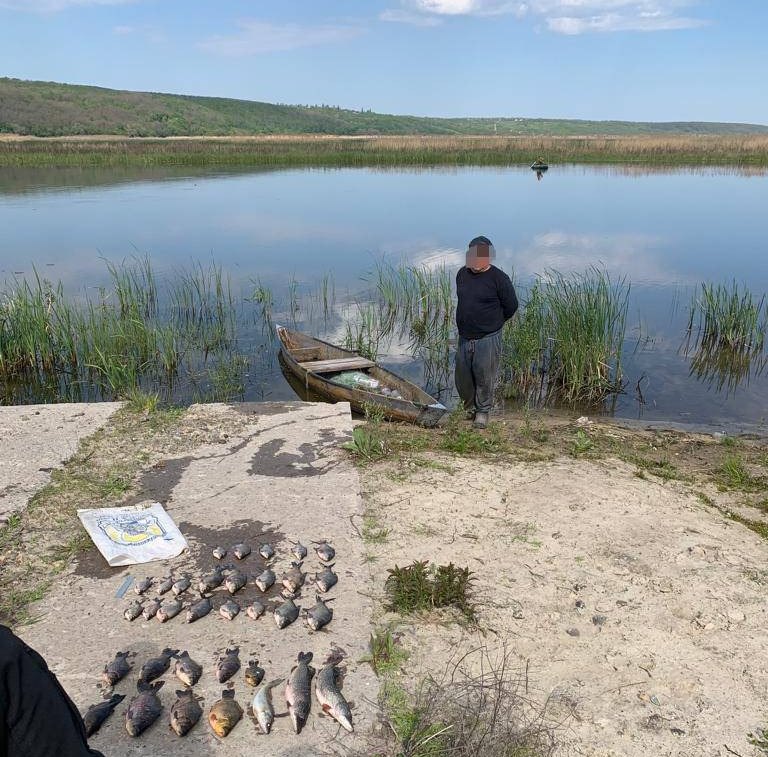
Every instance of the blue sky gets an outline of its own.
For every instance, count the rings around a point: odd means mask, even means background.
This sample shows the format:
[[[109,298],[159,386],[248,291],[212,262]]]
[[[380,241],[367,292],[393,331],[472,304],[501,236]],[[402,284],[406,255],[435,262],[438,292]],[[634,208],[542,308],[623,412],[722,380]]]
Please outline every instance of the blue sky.
[[[89,84],[116,88],[217,96],[286,103],[324,103],[381,112],[439,116],[509,116],[644,120],[696,120],[768,123],[768,60],[765,37],[768,26],[768,0],[403,0],[124,0],[0,0],[0,76]]]

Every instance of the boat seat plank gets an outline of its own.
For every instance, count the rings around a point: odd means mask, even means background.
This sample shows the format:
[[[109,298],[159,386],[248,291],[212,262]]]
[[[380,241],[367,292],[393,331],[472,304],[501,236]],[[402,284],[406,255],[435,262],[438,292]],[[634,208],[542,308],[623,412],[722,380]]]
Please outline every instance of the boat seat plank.
[[[375,363],[363,357],[355,356],[355,357],[320,360],[303,362],[299,362],[299,365],[306,370],[317,373],[324,373],[348,370],[360,369],[374,367]]]

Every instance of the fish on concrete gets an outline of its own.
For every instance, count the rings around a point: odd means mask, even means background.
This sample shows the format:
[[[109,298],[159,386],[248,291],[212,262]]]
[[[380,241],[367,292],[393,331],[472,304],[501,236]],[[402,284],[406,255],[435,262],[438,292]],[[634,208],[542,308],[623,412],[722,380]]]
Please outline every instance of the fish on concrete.
[[[331,562],[334,558],[336,553],[334,548],[325,540],[313,543],[316,554],[321,561],[327,563]]]
[[[133,621],[141,615],[143,610],[143,603],[137,600],[135,600],[125,609],[123,614],[125,619],[129,621]]]
[[[236,601],[229,599],[219,609],[220,615],[226,619],[231,621],[240,613],[241,609]]]
[[[240,543],[233,546],[231,550],[233,554],[237,559],[241,560],[248,556],[252,552],[251,548],[248,544]]]
[[[267,543],[260,545],[259,550],[259,554],[266,560],[270,559],[275,555],[275,551],[272,545]]]
[[[190,588],[191,582],[189,576],[185,574],[180,578],[173,583],[172,588],[174,595],[178,596]]]
[[[273,615],[278,629],[283,629],[295,621],[299,615],[300,607],[295,604],[292,599],[287,599],[286,601],[275,609]]]
[[[263,592],[267,592],[276,581],[276,575],[271,569],[267,569],[255,579],[256,586]]]
[[[158,657],[151,658],[145,662],[140,671],[139,681],[145,683],[152,681],[165,673],[170,668],[170,660],[176,657],[179,651],[178,649],[164,648]]]
[[[245,611],[248,617],[253,620],[257,620],[266,610],[266,605],[262,602],[256,599],[252,604],[247,607]]]
[[[177,599],[173,599],[171,600],[167,600],[161,605],[156,614],[156,618],[162,623],[166,622],[179,614],[183,606],[181,600]]]
[[[281,580],[283,586],[290,592],[295,594],[303,585],[307,574],[301,570],[302,562],[291,562],[291,568],[284,573]]]
[[[136,594],[141,595],[145,593],[151,586],[153,582],[153,577],[149,576],[137,582],[134,586],[134,590]]]
[[[201,597],[201,599],[196,602],[187,609],[186,616],[186,622],[191,623],[207,615],[212,610],[213,605],[209,597]]]
[[[161,579],[157,587],[157,593],[160,595],[166,594],[172,587],[176,580],[173,576],[168,576]]]
[[[216,669],[218,682],[223,683],[230,679],[239,670],[241,665],[239,657],[239,647],[227,648],[224,654],[218,661]]]
[[[107,687],[111,687],[128,674],[132,668],[132,663],[128,660],[136,654],[128,651],[124,652],[119,651],[115,655],[114,659],[105,666],[102,675],[102,681]]]
[[[298,735],[306,723],[311,707],[310,683],[315,671],[309,664],[313,656],[312,652],[299,652],[297,659],[298,663],[292,670],[285,688],[285,695],[290,718],[295,731]]]
[[[162,704],[157,694],[160,688],[164,685],[164,681],[157,681],[151,684],[139,680],[137,686],[139,694],[131,700],[125,715],[125,723],[126,729],[130,736],[137,737],[156,721],[162,711]]]
[[[179,736],[184,736],[191,730],[198,721],[202,715],[202,709],[199,703],[199,699],[191,689],[175,691],[177,698],[173,704],[170,711],[170,725],[174,732]]]
[[[308,552],[306,547],[298,541],[294,543],[291,552],[298,562],[302,561],[306,557]]]
[[[145,604],[142,611],[142,615],[145,620],[149,620],[155,616],[160,608],[162,603],[159,597],[156,597]]]
[[[83,722],[85,727],[86,735],[89,738],[98,731],[107,718],[111,715],[115,708],[125,697],[125,695],[113,694],[109,699],[90,706],[83,716]]]
[[[203,670],[202,666],[191,658],[188,652],[185,649],[177,658],[174,667],[174,674],[186,685],[192,687],[198,682],[202,674]]]
[[[334,565],[329,565],[324,567],[323,571],[320,573],[315,575],[315,579],[314,581],[317,588],[321,593],[327,593],[338,581],[338,576],[332,569]]]
[[[227,550],[220,546],[216,546],[212,551],[213,556],[217,559],[221,559],[226,556]]]
[[[212,591],[223,583],[225,579],[224,567],[221,565],[217,565],[212,572],[202,577],[198,584],[198,591],[202,594]]]
[[[281,588],[280,595],[283,599],[289,599],[294,600],[300,597],[301,594],[300,591],[292,592],[285,588]]]
[[[244,573],[234,568],[227,576],[224,582],[225,587],[229,592],[230,594],[234,594],[246,585],[248,578]]]
[[[321,669],[317,676],[315,688],[316,697],[323,711],[332,717],[348,732],[353,732],[351,710],[338,685],[339,669],[333,665],[327,665]]]
[[[263,684],[255,693],[251,703],[251,707],[254,715],[261,729],[264,734],[269,734],[274,720],[274,710],[271,699],[271,690],[276,686],[282,683],[284,679],[277,679]]]
[[[306,611],[306,618],[307,624],[314,632],[319,630],[331,622],[333,615],[333,610],[327,606],[327,605],[319,595],[316,595],[316,605]]]
[[[245,670],[244,675],[246,682],[250,685],[255,687],[259,685],[263,679],[266,671],[258,665],[259,660],[250,660]]]
[[[222,693],[222,698],[213,705],[209,713],[209,724],[216,735],[223,738],[227,736],[241,719],[243,710],[234,698],[235,694],[234,690],[224,690]]]

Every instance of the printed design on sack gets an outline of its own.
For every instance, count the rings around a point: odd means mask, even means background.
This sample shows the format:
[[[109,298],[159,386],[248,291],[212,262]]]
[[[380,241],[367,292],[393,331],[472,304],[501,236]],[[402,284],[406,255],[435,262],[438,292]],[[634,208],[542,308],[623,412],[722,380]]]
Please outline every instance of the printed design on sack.
[[[156,516],[152,514],[130,513],[126,514],[117,514],[109,515],[97,521],[97,525],[112,542],[124,546],[135,546],[147,544],[159,538],[172,539],[161,524]]]

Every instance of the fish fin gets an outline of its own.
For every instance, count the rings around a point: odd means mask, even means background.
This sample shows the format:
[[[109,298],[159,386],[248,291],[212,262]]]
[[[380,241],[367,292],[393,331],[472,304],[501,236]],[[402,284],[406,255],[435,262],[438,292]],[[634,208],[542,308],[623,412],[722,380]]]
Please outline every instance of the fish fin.
[[[310,652],[299,652],[297,659],[299,663],[306,662],[310,662],[313,658],[313,654],[310,650]]]

